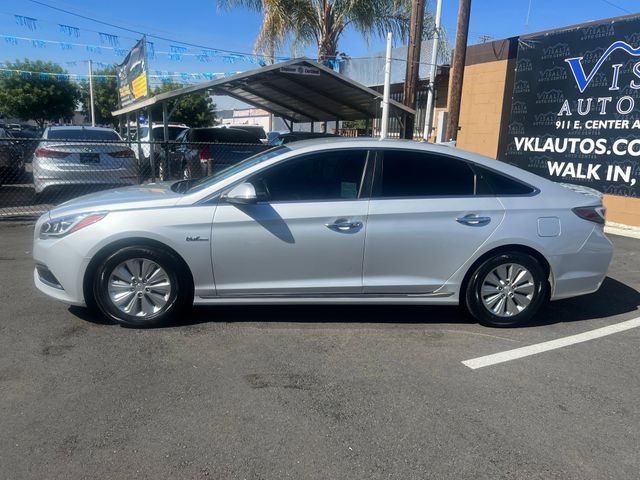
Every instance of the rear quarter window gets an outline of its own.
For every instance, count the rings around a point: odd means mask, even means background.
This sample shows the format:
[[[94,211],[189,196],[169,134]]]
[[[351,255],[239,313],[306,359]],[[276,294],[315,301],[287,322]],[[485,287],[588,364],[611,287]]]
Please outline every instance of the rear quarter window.
[[[474,168],[478,177],[477,190],[477,195],[494,195],[498,196],[505,195],[529,195],[535,192],[534,188],[517,180],[511,178],[494,171],[476,165]]]

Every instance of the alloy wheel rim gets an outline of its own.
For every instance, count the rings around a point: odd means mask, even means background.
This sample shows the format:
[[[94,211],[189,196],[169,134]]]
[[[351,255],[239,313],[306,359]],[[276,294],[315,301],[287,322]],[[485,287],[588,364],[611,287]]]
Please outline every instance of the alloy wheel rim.
[[[527,268],[517,263],[507,263],[498,266],[488,273],[482,283],[480,294],[483,304],[491,313],[500,317],[512,317],[521,313],[528,308],[535,294],[535,286],[533,276]]]
[[[128,315],[139,317],[147,317],[157,313],[165,307],[169,299],[173,289],[170,279],[166,271],[154,261],[143,258],[134,258],[122,262],[113,269],[108,279],[108,291],[110,300],[117,309]]]

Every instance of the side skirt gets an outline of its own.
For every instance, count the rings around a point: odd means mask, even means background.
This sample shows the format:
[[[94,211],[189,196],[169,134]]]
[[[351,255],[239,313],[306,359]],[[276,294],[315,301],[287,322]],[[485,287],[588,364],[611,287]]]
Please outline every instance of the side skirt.
[[[458,305],[458,296],[451,292],[438,292],[440,293],[396,295],[366,294],[354,296],[324,295],[309,296],[295,295],[286,296],[276,295],[245,296],[241,295],[218,297],[197,297],[193,300],[195,305],[235,304],[239,305],[244,304],[310,304],[404,304],[441,305]]]

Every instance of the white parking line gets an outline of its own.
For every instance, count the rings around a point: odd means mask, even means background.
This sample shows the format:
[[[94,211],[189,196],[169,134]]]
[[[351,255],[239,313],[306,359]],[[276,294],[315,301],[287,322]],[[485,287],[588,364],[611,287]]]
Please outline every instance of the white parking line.
[[[640,327],[640,317],[634,319],[579,334],[515,349],[463,361],[464,365],[472,369],[477,369],[521,358],[560,348],[594,339],[635,328]]]

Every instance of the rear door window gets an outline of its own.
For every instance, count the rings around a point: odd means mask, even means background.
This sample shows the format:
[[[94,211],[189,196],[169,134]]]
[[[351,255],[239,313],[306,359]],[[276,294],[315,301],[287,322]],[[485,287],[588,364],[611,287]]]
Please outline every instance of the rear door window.
[[[382,198],[421,197],[444,196],[474,196],[475,174],[466,162],[453,158],[430,153],[411,150],[383,150],[378,177],[373,197]]]

